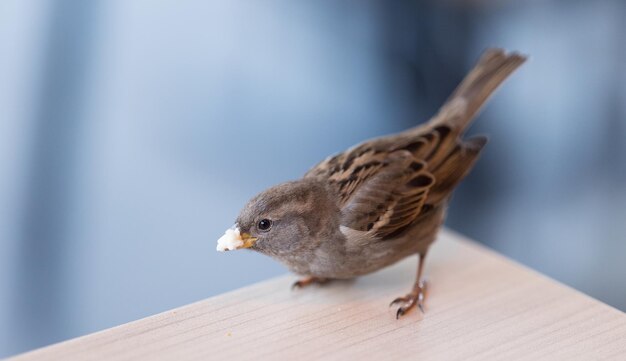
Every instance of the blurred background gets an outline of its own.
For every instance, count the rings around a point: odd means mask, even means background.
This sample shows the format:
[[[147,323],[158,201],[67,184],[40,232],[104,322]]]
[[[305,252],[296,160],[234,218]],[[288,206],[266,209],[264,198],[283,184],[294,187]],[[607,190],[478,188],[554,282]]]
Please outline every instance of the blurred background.
[[[626,308],[626,1],[548,1],[298,1],[159,1],[1,0],[0,5],[0,358],[127,322],[284,273],[285,269],[270,259],[251,252],[215,253],[215,242],[250,197],[273,184],[298,177],[324,157],[370,137],[398,131],[424,121],[435,112],[484,49],[496,45],[531,55],[530,61],[501,88],[470,132],[488,134],[491,140],[476,168],[456,193],[447,224],[506,255],[622,310]],[[223,269],[237,270],[224,279],[218,276]]]

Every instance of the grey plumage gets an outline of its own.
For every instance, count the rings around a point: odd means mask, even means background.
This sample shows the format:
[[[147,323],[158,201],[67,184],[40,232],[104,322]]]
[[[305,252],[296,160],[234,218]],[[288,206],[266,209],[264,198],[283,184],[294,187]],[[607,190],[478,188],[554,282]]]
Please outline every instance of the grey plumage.
[[[237,220],[240,231],[255,240],[250,248],[280,260],[293,272],[310,277],[299,285],[321,280],[351,278],[378,270],[413,254],[418,254],[423,259],[445,217],[446,206],[453,190],[472,168],[486,142],[486,138],[481,136],[463,140],[462,135],[485,102],[498,86],[518,67],[525,61],[524,57],[514,53],[509,55],[499,49],[490,49],[484,53],[477,64],[433,118],[427,123],[397,134],[369,140],[321,162],[308,171],[302,179],[272,187],[253,198],[244,208]],[[420,262],[418,277],[412,293],[395,301],[405,303],[398,311],[399,316],[415,305],[422,307],[424,289],[420,279],[423,262]],[[265,219],[271,223],[270,229],[261,230],[258,223]]]

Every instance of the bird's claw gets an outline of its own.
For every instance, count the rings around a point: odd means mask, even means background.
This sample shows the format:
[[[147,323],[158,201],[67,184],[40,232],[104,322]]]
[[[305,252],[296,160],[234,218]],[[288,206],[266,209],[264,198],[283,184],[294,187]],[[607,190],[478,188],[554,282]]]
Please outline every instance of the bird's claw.
[[[404,308],[403,307],[399,307],[401,308],[398,308],[396,315],[396,319],[399,319],[400,316],[404,315],[405,311],[406,312]]]
[[[330,280],[325,278],[312,277],[308,277],[297,281],[292,284],[291,289],[294,290],[298,288],[302,288],[312,284],[324,284],[326,283]]]
[[[426,287],[426,283],[422,283],[415,287],[413,291],[405,296],[396,298],[390,303],[389,307],[394,306],[392,305],[403,303],[403,305],[399,307],[396,313],[396,319],[398,319],[405,314],[412,308],[416,305],[422,313],[425,313],[424,308],[424,302]]]
[[[294,282],[291,286],[291,290],[296,290],[294,289],[300,288],[304,286],[302,282],[303,281],[298,281]]]
[[[408,301],[407,296],[403,296],[405,297],[399,297],[393,300],[389,305],[389,307],[391,307],[395,304],[407,302]]]
[[[420,297],[409,297],[408,300],[399,300],[399,299],[403,299],[406,297],[402,297],[402,298],[397,299],[392,302],[391,306],[396,303],[404,302],[404,305],[400,306],[397,311],[396,314],[396,319],[400,319],[398,318],[406,313],[412,308],[417,305],[423,314],[424,313],[423,302],[417,299]]]
[[[422,313],[423,314],[425,313],[423,305],[423,302],[418,302],[417,307],[418,305],[418,307]]]

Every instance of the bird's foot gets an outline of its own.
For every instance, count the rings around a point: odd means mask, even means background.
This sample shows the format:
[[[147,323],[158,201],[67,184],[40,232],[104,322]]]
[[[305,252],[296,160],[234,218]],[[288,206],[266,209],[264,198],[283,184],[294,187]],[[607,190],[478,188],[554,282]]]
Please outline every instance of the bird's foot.
[[[312,276],[297,281],[292,284],[292,289],[301,288],[308,286],[312,284],[317,284],[321,285],[329,282],[331,280],[327,278],[312,277]]]
[[[417,284],[410,293],[403,297],[399,297],[395,299],[390,303],[390,307],[396,304],[403,304],[398,309],[396,313],[396,318],[398,319],[412,308],[416,306],[424,313],[424,300],[426,295],[427,283],[424,281]]]

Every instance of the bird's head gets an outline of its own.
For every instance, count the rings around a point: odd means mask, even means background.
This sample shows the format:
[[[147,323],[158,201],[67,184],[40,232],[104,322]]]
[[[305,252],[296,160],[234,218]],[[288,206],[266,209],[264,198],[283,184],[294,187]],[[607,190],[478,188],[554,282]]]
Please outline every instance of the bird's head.
[[[316,182],[304,179],[297,181],[284,183],[270,188],[253,197],[245,206],[238,217],[234,226],[228,230],[218,241],[217,250],[222,251],[246,248],[256,250],[269,255],[278,256],[312,244],[319,234],[321,230],[326,228],[322,221],[335,211],[324,187]]]

